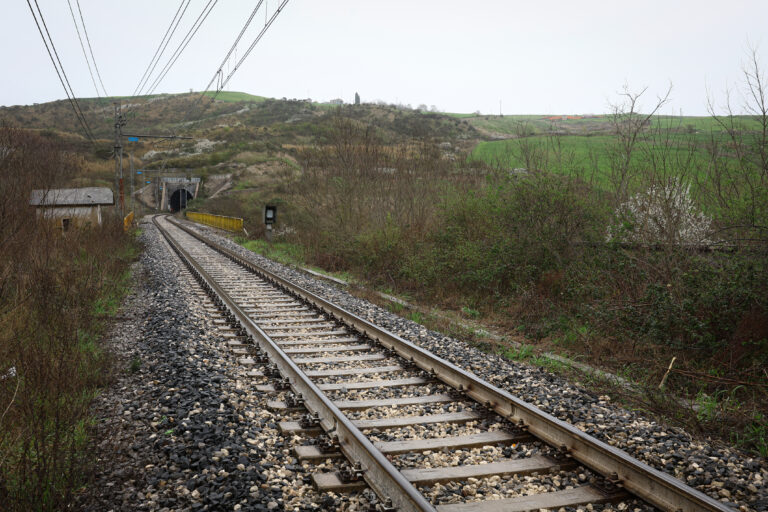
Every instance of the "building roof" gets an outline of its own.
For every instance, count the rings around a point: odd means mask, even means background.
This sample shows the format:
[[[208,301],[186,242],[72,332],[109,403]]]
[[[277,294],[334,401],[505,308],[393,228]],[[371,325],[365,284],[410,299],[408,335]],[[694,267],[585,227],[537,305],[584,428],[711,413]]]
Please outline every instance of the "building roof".
[[[103,205],[110,205],[114,204],[113,191],[106,187],[84,187],[86,188],[63,189],[33,190],[30,195],[30,205],[37,206],[80,206]]]

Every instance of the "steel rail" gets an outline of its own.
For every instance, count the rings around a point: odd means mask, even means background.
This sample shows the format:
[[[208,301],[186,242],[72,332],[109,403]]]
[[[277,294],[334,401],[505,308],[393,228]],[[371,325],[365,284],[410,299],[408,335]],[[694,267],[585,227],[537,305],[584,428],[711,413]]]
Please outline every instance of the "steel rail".
[[[235,302],[229,295],[159,223],[156,218],[152,220],[174,250],[202,280],[224,303],[230,311],[276,365],[283,376],[288,378],[295,394],[304,398],[306,408],[312,413],[317,413],[321,420],[321,425],[324,430],[337,436],[340,450],[351,462],[359,462],[364,470],[363,478],[382,500],[389,497],[400,512],[435,512],[435,508],[426,499],[392,464],[351,421],[333,403],[290,358]],[[173,223],[177,227],[184,230],[183,226]]]
[[[618,483],[629,492],[665,511],[697,512],[701,511],[734,512],[732,508],[686,485],[678,479],[653,468],[622,451],[579,430],[575,427],[551,415],[412,343],[394,334],[247,260],[233,251],[172,220],[174,225],[238,263],[343,322],[398,353],[449,386],[462,390],[470,397],[494,410],[497,414],[525,427],[531,434],[549,444],[563,449],[569,456],[598,473]]]

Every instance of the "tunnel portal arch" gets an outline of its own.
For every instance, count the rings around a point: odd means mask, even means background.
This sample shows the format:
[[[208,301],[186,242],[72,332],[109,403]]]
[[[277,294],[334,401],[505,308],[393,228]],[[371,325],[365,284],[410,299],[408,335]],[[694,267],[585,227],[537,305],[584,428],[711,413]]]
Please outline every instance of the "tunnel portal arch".
[[[193,177],[168,176],[160,178],[159,187],[160,196],[158,210],[178,211],[187,207],[190,199],[197,197],[199,190],[201,179],[200,177]],[[186,194],[182,191],[186,190]]]
[[[170,197],[169,202],[170,209],[172,212],[176,212],[187,207],[188,203],[194,198],[190,192],[184,188],[180,188],[174,191]]]

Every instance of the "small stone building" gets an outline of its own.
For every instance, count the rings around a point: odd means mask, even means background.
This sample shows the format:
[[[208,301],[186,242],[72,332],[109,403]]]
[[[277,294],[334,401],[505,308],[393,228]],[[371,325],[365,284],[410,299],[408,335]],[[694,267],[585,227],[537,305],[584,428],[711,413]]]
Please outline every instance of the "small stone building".
[[[60,224],[63,231],[67,231],[72,226],[84,226],[90,224],[102,224],[102,207],[114,206],[114,198],[112,190],[106,187],[87,187],[85,188],[38,190],[33,190],[30,197],[30,204],[36,208],[38,217],[50,219]]]

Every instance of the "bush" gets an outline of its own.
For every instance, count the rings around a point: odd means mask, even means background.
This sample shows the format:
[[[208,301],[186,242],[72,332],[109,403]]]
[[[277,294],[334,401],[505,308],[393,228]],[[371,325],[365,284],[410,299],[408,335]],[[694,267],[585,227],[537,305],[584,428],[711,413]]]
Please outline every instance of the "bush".
[[[642,264],[630,262],[624,252],[619,252],[609,260],[608,275],[612,277],[624,274],[626,278],[613,281],[620,285],[621,299],[617,301],[615,294],[608,294],[591,306],[596,321],[612,327],[613,333],[627,332],[647,343],[689,352],[699,352],[697,358],[712,357],[717,366],[737,367],[744,364],[748,366],[756,362],[744,359],[749,353],[749,344],[758,344],[768,336],[768,269],[766,255],[747,250],[734,253],[693,253],[678,249],[675,253],[675,262],[670,273],[663,275],[657,269],[668,267],[670,255],[661,251],[646,252],[638,259]],[[750,352],[753,357],[766,357],[763,353]]]
[[[445,197],[440,207],[439,220],[422,249],[409,263],[408,272],[414,280],[464,293],[497,296],[521,291],[535,286],[547,272],[563,270],[578,252],[577,244],[596,240],[605,212],[594,202],[589,200],[588,189],[576,181],[567,177],[535,173],[522,178],[497,175],[481,189],[465,193],[454,191]]]
[[[107,217],[103,226],[68,231],[65,237],[55,224],[37,218],[27,203],[30,189],[61,185],[77,168],[80,162],[60,151],[50,142],[25,132],[4,127],[0,132],[0,200],[3,215],[0,227],[0,375],[7,375],[12,368],[14,376],[0,379],[0,493],[0,501],[7,510],[60,510],[66,508],[83,482],[89,461],[86,449],[89,404],[97,388],[108,376],[108,362],[97,342],[105,314],[118,303],[132,254],[131,242],[116,219]]]
[[[307,247],[309,260],[330,270],[353,268],[373,280],[391,280],[399,276],[404,259],[410,252],[410,246],[430,231],[437,209],[435,200],[447,187],[459,186],[470,177],[456,172],[453,162],[445,159],[432,141],[421,140],[394,147],[385,145],[377,133],[354,120],[337,116],[333,118],[328,145],[302,151],[298,156],[304,170],[296,185],[296,241]]]

